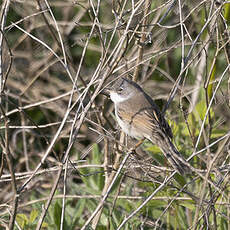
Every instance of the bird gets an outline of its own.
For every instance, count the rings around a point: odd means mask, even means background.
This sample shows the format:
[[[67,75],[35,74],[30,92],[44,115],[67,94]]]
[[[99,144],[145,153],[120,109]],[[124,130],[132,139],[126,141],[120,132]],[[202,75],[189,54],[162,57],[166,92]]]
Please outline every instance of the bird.
[[[170,127],[164,116],[158,107],[153,100],[142,88],[142,87],[135,82],[125,77],[120,77],[109,90],[110,98],[114,104],[115,110],[115,116],[118,123],[124,133],[133,138],[138,139],[147,139],[160,148],[166,158],[172,166],[179,174],[183,175],[187,172],[188,168],[183,157],[172,142],[173,135]]]

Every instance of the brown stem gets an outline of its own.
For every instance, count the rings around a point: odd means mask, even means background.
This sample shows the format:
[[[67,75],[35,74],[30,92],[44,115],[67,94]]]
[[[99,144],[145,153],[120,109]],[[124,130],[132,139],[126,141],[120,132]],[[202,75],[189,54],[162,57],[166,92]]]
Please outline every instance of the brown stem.
[[[144,49],[144,45],[146,38],[146,34],[145,32],[148,19],[148,17],[147,17],[150,7],[151,3],[150,0],[146,0],[145,3],[144,7],[143,19],[144,17],[141,29],[141,35],[139,47],[138,52],[138,57],[136,63],[136,67],[133,76],[133,81],[135,81],[136,83],[139,74],[141,70],[141,65],[140,63],[142,62]]]

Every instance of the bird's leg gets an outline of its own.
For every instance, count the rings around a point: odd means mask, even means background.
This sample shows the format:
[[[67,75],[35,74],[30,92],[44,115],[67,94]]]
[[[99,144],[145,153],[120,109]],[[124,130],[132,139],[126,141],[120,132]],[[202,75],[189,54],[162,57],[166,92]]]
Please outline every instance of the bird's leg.
[[[139,140],[137,144],[135,144],[134,148],[131,148],[131,152],[134,153],[135,153],[137,148],[144,142],[144,139],[140,139],[142,140]]]
[[[143,143],[145,139],[144,138],[140,140],[139,140],[137,144],[135,145],[135,149],[136,149]]]

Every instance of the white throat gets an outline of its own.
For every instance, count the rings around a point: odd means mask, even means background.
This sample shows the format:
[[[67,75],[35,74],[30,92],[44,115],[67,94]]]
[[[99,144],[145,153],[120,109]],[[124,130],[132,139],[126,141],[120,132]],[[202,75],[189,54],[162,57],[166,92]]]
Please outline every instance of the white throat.
[[[110,96],[111,100],[115,103],[119,103],[125,101],[127,98],[121,96],[115,92],[110,92]]]

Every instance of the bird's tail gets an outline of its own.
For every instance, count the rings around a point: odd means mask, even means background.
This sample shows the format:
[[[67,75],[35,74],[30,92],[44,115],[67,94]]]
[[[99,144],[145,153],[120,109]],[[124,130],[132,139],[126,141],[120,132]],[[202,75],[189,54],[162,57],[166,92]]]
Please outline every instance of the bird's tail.
[[[161,143],[158,142],[158,145],[171,165],[172,165],[175,170],[182,175],[187,174],[185,173],[189,172],[189,167],[185,164],[188,164],[184,159],[171,141],[168,137],[165,137]]]

